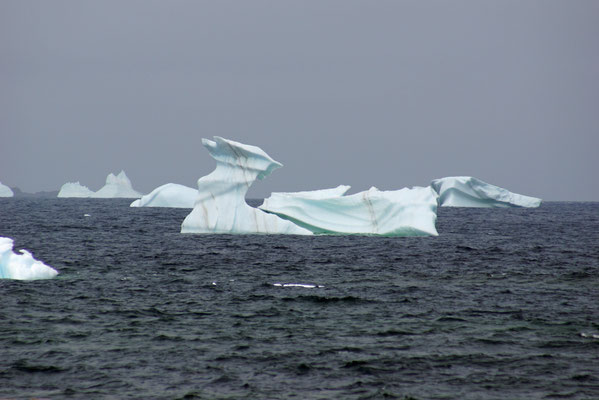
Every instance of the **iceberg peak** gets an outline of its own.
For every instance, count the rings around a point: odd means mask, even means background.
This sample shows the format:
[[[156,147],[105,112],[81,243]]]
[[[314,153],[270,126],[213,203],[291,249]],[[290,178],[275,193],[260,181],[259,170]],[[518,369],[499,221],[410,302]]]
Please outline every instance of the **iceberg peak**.
[[[90,196],[94,198],[138,198],[142,196],[142,194],[134,190],[130,180],[122,169],[118,176],[111,173],[107,176],[105,186]]]
[[[279,217],[249,206],[245,201],[245,196],[249,188],[256,179],[263,179],[276,169],[283,166],[258,147],[244,144],[216,136],[213,140],[205,139],[201,140],[204,146],[216,161],[216,167],[214,171],[198,180],[198,192],[194,208],[182,223],[181,233],[239,233],[243,234],[262,233],[276,234],[280,233],[310,235],[311,232]]]

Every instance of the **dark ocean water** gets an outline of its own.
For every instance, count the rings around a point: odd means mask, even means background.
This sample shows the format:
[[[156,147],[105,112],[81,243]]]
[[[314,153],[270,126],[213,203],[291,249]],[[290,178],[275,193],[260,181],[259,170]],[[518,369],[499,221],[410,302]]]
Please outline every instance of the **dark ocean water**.
[[[15,248],[32,250],[34,256],[61,271],[57,279],[31,282],[0,280],[0,398],[262,399],[599,399],[599,203],[544,203],[539,209],[438,209],[439,237],[389,238],[350,236],[290,236],[180,235],[180,223],[190,210],[128,207],[130,200],[68,199],[0,199],[0,236],[15,238]],[[302,284],[316,287],[283,286],[275,284]]]

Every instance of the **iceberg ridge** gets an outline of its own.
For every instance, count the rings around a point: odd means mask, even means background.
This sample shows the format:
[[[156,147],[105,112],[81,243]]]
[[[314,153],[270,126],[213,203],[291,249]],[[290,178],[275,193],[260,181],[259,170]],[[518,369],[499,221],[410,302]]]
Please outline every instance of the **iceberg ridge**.
[[[505,189],[485,182],[479,179],[468,176],[457,176],[455,177],[448,177],[432,180],[431,187],[438,193],[440,206],[459,207],[525,207],[532,208],[540,206],[542,200],[538,198],[513,193]]]
[[[259,208],[287,219],[315,233],[324,234],[357,234],[391,236],[413,236],[438,235],[436,228],[437,194],[429,187],[417,187],[410,189],[406,188],[393,191],[381,191],[374,187],[369,190],[346,196],[344,195],[348,188],[341,191],[339,186],[336,193],[333,189],[310,192],[282,193],[273,193]]]
[[[66,182],[61,188],[57,196],[61,198],[73,198],[71,197],[80,198],[86,198],[90,197],[95,193],[86,186],[81,185],[79,182]]]

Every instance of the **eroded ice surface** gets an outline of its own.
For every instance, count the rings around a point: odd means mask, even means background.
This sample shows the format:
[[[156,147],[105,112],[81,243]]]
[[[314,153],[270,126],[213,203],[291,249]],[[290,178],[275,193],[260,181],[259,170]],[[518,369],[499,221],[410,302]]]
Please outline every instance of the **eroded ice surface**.
[[[8,186],[4,185],[0,182],[0,197],[13,197],[14,195],[14,193]]]
[[[132,202],[130,206],[133,207],[162,207],[185,208],[193,208],[198,195],[198,191],[199,190],[182,185],[173,183],[168,183],[155,189],[150,193]]]
[[[247,145],[215,136],[214,140],[202,139],[203,144],[210,154],[216,161],[216,169],[208,175],[198,179],[198,196],[193,209],[183,222],[181,233],[224,233],[247,234],[263,233],[276,234],[292,234],[311,235],[311,232],[277,216],[249,206],[245,201],[245,196],[249,188],[256,179],[263,179],[273,171],[283,165],[276,161],[258,147]]]
[[[539,207],[542,201],[541,199],[522,195],[510,192],[506,189],[487,183],[477,178],[466,176],[458,176],[456,177],[447,177],[434,180],[431,183],[431,187],[438,193],[440,206],[463,207]]]
[[[130,181],[124,171],[122,171],[117,175],[110,173],[107,177],[105,186],[90,196],[94,198],[140,198],[142,194],[134,190]]]
[[[57,197],[66,198],[76,197],[77,198],[87,198],[92,196],[95,193],[87,187],[82,185],[78,182],[68,182],[63,185],[58,193]]]
[[[417,187],[410,189],[406,188],[393,191],[381,191],[374,187],[370,190],[346,196],[342,195],[348,190],[303,192],[289,193],[275,193],[264,201],[260,208],[289,220],[315,233],[326,234],[362,234],[392,236],[409,236],[438,235],[436,227],[437,194],[429,187]]]
[[[47,279],[54,278],[59,272],[40,261],[34,259],[30,252],[24,250],[20,250],[20,254],[13,253],[13,240],[5,237],[0,237],[0,279],[30,280]]]

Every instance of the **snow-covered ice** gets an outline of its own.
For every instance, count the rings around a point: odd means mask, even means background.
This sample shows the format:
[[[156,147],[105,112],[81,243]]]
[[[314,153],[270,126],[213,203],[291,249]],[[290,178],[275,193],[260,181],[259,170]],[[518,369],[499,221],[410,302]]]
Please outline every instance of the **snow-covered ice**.
[[[417,187],[410,189],[406,188],[393,191],[381,191],[374,187],[367,191],[345,196],[346,187],[337,187],[337,191],[329,189],[310,192],[282,193],[274,193],[259,207],[263,210],[274,213],[299,225],[315,233],[324,234],[361,234],[391,236],[407,236],[438,235],[436,228],[437,194],[429,187]]]
[[[90,196],[93,198],[140,198],[142,194],[134,190],[130,181],[124,171],[122,171],[117,175],[110,173],[107,177],[105,186]]]
[[[477,178],[466,176],[458,176],[456,177],[447,177],[434,180],[431,183],[431,187],[438,193],[440,206],[463,207],[539,207],[542,201],[541,199],[522,195],[510,192],[506,189],[487,183]]]
[[[57,196],[63,198],[69,198],[73,197],[78,198],[87,198],[92,196],[95,193],[87,187],[82,185],[78,182],[66,182],[61,188]]]
[[[203,144],[210,154],[216,161],[216,169],[208,175],[198,179],[198,196],[193,209],[183,222],[181,233],[220,233],[253,234],[261,233],[311,235],[311,232],[277,216],[252,207],[246,203],[245,198],[248,189],[256,179],[263,179],[276,169],[283,165],[276,161],[258,147],[244,144],[215,136],[214,140],[202,139]]]
[[[130,206],[133,207],[162,207],[185,208],[193,208],[198,195],[198,191],[199,190],[182,185],[173,183],[168,183],[155,189],[150,193],[132,202]]]
[[[0,182],[0,197],[12,197],[14,196],[14,192],[8,186],[4,185]]]
[[[58,273],[56,270],[40,261],[34,259],[30,252],[26,250],[20,250],[20,254],[13,253],[13,240],[5,237],[0,237],[0,279],[30,280],[47,279],[54,278]]]

